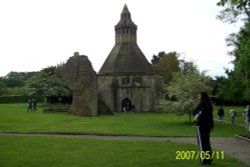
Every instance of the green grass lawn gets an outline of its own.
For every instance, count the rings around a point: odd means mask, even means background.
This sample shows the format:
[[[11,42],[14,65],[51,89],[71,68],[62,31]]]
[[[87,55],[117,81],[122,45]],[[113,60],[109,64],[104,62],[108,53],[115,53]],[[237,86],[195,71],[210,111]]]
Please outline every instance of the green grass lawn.
[[[199,166],[199,159],[179,160],[176,159],[176,151],[197,151],[197,146],[189,144],[176,143],[172,142],[161,142],[139,141],[114,141],[106,140],[86,139],[72,138],[50,137],[13,137],[0,136],[0,166],[3,167],[75,167],[167,167],[165,166],[172,167],[180,166],[191,167]],[[247,167],[244,164],[226,155],[225,155],[224,159],[220,158],[215,158],[212,166],[221,167],[236,166]]]
[[[199,166],[199,160],[195,159],[191,160],[176,160],[176,151],[198,151],[197,145],[169,142],[137,141],[120,141],[55,137],[21,136],[17,137],[13,136],[0,136],[0,167],[88,167],[88,166],[95,167],[137,167],[142,167],[189,166]],[[178,116],[171,114],[147,113],[117,113],[113,116],[105,115],[94,117],[84,117],[74,116],[69,113],[43,113],[41,108],[36,112],[27,112],[25,104],[0,104],[0,132],[41,133],[69,133],[92,134],[125,135],[156,136],[196,136],[195,128],[187,122],[188,116]],[[244,132],[244,128],[216,121],[214,130],[211,136],[232,136],[236,133]],[[244,167],[247,166],[238,161],[225,155],[225,159],[214,159],[213,166],[225,167],[228,166],[239,166]]]
[[[237,116],[235,118],[235,123],[238,123],[243,125],[245,124],[244,120],[245,122],[245,119],[242,114],[243,114],[245,107],[246,106],[233,106],[233,108],[234,108],[237,114]],[[225,117],[224,119],[228,121],[232,121],[231,120],[230,116],[229,111],[232,107],[230,106],[223,106],[223,108],[225,113]],[[217,120],[218,117],[217,115],[219,107],[220,106],[215,106],[214,109],[214,116]]]
[[[26,104],[0,104],[0,132],[11,132],[34,133],[69,133],[92,134],[128,135],[155,136],[195,136],[196,134],[195,128],[187,122],[188,118],[187,116],[178,116],[171,114],[149,113],[117,113],[113,116],[107,115],[103,115],[95,117],[84,117],[74,116],[69,113],[43,113],[41,108],[39,108],[39,112],[30,112],[26,111]],[[215,121],[215,128],[211,136],[232,136],[235,134],[244,133],[245,129],[242,127],[234,126],[221,122]]]

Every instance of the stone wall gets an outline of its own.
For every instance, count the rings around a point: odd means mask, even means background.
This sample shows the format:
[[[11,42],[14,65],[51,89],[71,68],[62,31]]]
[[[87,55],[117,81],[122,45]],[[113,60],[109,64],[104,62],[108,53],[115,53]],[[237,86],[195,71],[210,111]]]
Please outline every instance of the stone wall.
[[[156,104],[158,99],[162,98],[163,92],[162,93],[163,87],[163,82],[160,76],[156,75],[139,75],[121,76],[117,76],[99,75],[97,79],[98,85],[98,95],[101,100],[109,107],[112,112],[119,112],[123,111],[123,100],[129,99],[133,108],[131,111],[138,112],[156,112]]]
[[[73,93],[73,100],[70,109],[71,112],[76,115],[93,116],[97,116],[97,90],[96,73],[93,69],[90,61],[89,61],[87,56],[83,56],[82,54],[81,57],[77,51],[74,55],[75,56],[70,57],[66,64],[62,67],[60,71],[62,77],[68,84]]]

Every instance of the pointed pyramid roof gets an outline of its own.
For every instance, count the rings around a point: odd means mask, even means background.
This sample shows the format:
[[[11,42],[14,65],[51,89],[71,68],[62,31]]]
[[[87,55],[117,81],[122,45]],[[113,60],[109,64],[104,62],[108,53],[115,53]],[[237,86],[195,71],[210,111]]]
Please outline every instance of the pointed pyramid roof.
[[[127,42],[120,42],[115,44],[109,55],[105,61],[99,72],[99,75],[127,75],[134,74],[132,75],[143,74],[154,74],[154,72],[151,65],[146,58],[143,53],[140,49],[135,41],[135,40],[128,41],[124,40]],[[136,30],[136,25],[132,22],[131,18],[130,13],[126,4],[125,3],[123,10],[121,14],[121,18],[119,22],[115,27],[115,29],[128,29],[128,26],[129,27]],[[132,38],[133,35],[135,36],[137,34],[125,34],[124,33],[121,37],[120,34],[115,34],[118,36],[123,38],[124,35],[125,38],[130,36]]]
[[[125,44],[119,44],[114,46],[114,47],[105,61],[99,72],[99,74],[113,75],[117,75],[144,74],[152,74],[154,73],[152,67],[143,54],[139,47],[135,44],[127,43],[123,43]]]

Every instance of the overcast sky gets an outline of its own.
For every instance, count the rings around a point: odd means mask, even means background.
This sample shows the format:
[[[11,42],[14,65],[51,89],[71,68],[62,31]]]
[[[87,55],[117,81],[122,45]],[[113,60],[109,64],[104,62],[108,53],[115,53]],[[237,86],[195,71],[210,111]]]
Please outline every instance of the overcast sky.
[[[229,34],[238,30],[236,26],[230,26],[219,21],[215,18],[220,8],[216,6],[217,0],[145,0],[37,0],[0,0],[0,76],[4,76],[11,71],[38,71],[46,67],[64,62],[75,52],[80,52],[81,55],[87,55],[92,63],[94,69],[98,72],[115,43],[115,36],[114,27],[119,21],[121,12],[125,3],[126,3],[131,14],[133,22],[138,26],[137,35],[137,43],[149,61],[155,53],[155,55],[162,51],[168,52],[175,51],[185,56],[187,60],[194,60],[201,70],[208,70],[208,75],[213,76],[217,76],[224,75],[224,67],[230,67],[230,57],[226,54],[229,50],[226,46],[225,37]]]

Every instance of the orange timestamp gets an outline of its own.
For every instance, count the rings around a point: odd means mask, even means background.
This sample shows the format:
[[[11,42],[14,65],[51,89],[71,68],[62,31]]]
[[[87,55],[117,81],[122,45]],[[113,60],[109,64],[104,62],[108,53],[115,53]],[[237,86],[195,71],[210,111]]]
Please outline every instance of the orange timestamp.
[[[224,151],[210,151],[212,152],[208,151],[176,151],[176,160],[190,160],[197,159],[195,160],[200,159],[222,159],[222,161],[225,157]]]

